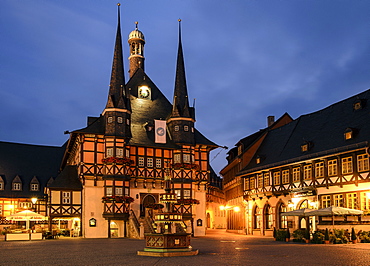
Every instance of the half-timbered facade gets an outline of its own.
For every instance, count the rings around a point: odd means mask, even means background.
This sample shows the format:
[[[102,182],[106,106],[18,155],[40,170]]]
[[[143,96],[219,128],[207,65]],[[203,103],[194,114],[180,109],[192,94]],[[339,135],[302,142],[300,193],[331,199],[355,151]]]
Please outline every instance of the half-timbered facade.
[[[370,224],[369,214],[370,194],[369,152],[370,127],[368,122],[369,117],[369,110],[370,90],[361,93],[316,112],[302,116],[283,126],[275,129],[269,130],[262,142],[253,154],[249,163],[235,175],[244,179],[244,203],[246,210],[246,221],[245,225],[249,233],[255,234],[272,235],[273,228],[306,228],[309,220],[311,228],[324,228],[332,225],[332,217],[320,217],[316,220],[313,216],[308,220],[299,217],[287,218],[279,214],[285,211],[306,208],[325,208],[333,205],[337,206],[363,210],[366,215],[358,216],[337,217],[334,222],[336,228],[348,228],[354,226],[359,230],[369,230]]]
[[[118,19],[118,23],[111,78],[106,106],[99,117],[89,117],[85,128],[71,132],[61,168],[75,167],[81,186],[81,213],[73,206],[76,216],[81,215],[80,234],[85,237],[120,237],[135,236],[139,222],[147,223],[147,230],[153,230],[150,220],[157,209],[152,206],[159,206],[159,194],[163,192],[165,174],[169,173],[172,179],[172,190],[178,197],[178,202],[175,206],[175,211],[182,213],[186,225],[191,227],[194,235],[204,235],[206,227],[206,195],[210,177],[209,152],[218,146],[202,135],[195,127],[195,109],[189,105],[180,32],[173,104],[171,104],[144,71],[144,51],[145,39],[143,33],[136,27],[129,35],[128,41],[130,49],[129,64],[129,82],[125,81],[120,23]],[[71,188],[72,193],[77,193],[79,189]],[[50,188],[52,194],[58,191],[54,188]],[[51,194],[51,202],[57,202]],[[55,217],[64,215],[56,212]],[[55,211],[51,204],[51,212]],[[65,209],[63,205],[57,208]]]

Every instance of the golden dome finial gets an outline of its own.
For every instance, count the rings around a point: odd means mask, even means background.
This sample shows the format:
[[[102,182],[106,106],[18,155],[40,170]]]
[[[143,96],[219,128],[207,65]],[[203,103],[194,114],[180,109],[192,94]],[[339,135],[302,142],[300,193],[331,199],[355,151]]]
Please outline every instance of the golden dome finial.
[[[178,22],[181,22],[181,19],[179,17]]]
[[[120,6],[122,4],[118,3],[117,2],[117,6]]]

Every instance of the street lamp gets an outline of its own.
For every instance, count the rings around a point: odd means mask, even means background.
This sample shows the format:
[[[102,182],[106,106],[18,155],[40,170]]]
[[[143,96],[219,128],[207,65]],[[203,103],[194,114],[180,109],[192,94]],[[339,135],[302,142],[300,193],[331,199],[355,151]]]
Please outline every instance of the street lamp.
[[[34,211],[36,212],[36,206],[35,205],[38,199],[37,197],[33,197],[32,199],[31,197],[31,203],[32,201]]]

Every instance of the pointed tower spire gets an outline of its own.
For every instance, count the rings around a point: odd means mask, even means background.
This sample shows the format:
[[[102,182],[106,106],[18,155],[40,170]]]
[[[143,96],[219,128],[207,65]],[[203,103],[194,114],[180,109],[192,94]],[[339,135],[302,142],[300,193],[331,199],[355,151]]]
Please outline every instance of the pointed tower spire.
[[[105,108],[119,108],[126,109],[126,98],[124,70],[123,55],[122,43],[120,21],[120,5],[118,2],[118,21],[116,37],[115,44],[114,53],[111,76],[110,85],[107,104]]]
[[[168,127],[170,131],[173,141],[178,144],[195,145],[194,126],[195,119],[194,112],[194,108],[189,107],[188,95],[186,82],[185,69],[184,59],[182,46],[181,35],[181,21],[179,18],[179,39],[177,59],[176,72],[174,93],[173,104],[172,112],[167,120]]]
[[[175,88],[174,93],[173,110],[171,116],[174,117],[182,117],[191,118],[191,114],[189,106],[187,87],[186,83],[185,68],[183,53],[181,37],[181,19],[179,19],[179,42],[178,47],[177,64],[176,69]]]
[[[128,139],[132,137],[130,128],[131,120],[131,116],[130,93],[125,86],[124,67],[122,43],[120,21],[120,5],[118,2],[118,21],[112,68],[109,91],[107,103],[102,115],[105,117],[105,134],[111,136],[116,136]]]

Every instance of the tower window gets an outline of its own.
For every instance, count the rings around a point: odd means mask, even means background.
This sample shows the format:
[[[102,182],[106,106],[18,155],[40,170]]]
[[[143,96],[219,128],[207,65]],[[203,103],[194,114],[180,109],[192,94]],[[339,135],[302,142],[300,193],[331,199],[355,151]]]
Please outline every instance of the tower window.
[[[179,131],[179,126],[175,126],[174,129],[175,131]]]
[[[126,124],[129,125],[130,125],[130,120],[128,119],[126,119]]]
[[[122,117],[118,117],[117,120],[117,122],[121,124],[122,122],[123,124],[123,118]]]
[[[184,131],[189,131],[189,127],[188,126],[184,126]]]
[[[113,121],[113,117],[108,117],[108,123],[112,123]]]

